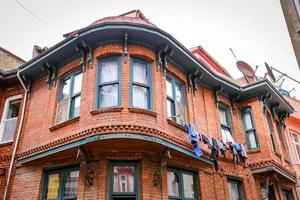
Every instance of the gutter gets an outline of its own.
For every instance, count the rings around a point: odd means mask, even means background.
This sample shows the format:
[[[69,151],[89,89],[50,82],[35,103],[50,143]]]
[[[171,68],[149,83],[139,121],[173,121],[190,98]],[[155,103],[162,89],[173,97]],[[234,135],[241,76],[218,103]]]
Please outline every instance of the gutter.
[[[11,178],[11,176],[13,168],[14,160],[15,162],[16,152],[17,150],[20,137],[23,123],[24,119],[26,105],[28,93],[28,87],[27,89],[23,81],[20,76],[19,69],[17,72],[17,76],[21,84],[25,91],[24,94],[22,110],[21,117],[19,124],[17,135],[15,142],[15,143],[11,160],[8,173],[7,180],[5,187],[4,193],[3,200],[6,200],[7,198],[8,191]]]

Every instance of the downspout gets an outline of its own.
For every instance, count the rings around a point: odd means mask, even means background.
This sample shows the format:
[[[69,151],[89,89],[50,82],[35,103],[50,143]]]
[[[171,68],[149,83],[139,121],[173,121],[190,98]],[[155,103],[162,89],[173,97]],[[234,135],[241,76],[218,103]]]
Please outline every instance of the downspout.
[[[15,142],[15,143],[11,160],[8,173],[7,180],[4,192],[3,200],[6,200],[7,198],[8,190],[10,182],[11,175],[13,167],[14,161],[15,161],[16,153],[18,147],[19,139],[21,134],[22,126],[23,124],[25,111],[27,98],[28,92],[28,87],[27,89],[24,83],[20,77],[19,73],[19,69],[17,72],[17,76],[21,84],[25,91],[24,94],[22,110],[21,117],[18,129],[17,136]]]

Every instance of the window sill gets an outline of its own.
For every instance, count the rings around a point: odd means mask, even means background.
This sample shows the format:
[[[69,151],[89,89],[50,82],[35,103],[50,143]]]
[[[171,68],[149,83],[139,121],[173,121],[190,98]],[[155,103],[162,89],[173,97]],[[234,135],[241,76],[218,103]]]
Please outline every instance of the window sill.
[[[173,126],[179,129],[180,129],[185,132],[186,131],[181,125],[174,121],[170,119],[167,119],[168,124]]]
[[[130,107],[128,108],[129,112],[136,113],[138,113],[148,115],[156,118],[157,117],[157,113],[153,111],[148,110],[139,108]]]
[[[50,131],[54,131],[55,130],[66,126],[75,122],[79,121],[80,117],[80,116],[73,118],[59,124],[53,126],[49,128]]]
[[[91,111],[92,116],[93,115],[96,115],[102,113],[118,112],[121,112],[123,109],[123,107],[108,107],[106,108],[102,108]]]
[[[253,150],[248,150],[247,153],[248,154],[260,153],[262,151],[259,149],[251,149]]]
[[[7,146],[11,145],[13,142],[13,140],[8,141],[2,142],[0,144],[0,147]]]

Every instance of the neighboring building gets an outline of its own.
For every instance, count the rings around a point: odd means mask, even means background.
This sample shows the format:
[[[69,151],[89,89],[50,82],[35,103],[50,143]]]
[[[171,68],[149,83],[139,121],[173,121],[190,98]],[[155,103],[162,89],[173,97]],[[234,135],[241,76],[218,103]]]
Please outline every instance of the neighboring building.
[[[101,19],[84,28],[68,33],[63,41],[37,55],[19,68],[19,73],[29,90],[17,156],[6,199],[107,199],[111,200],[196,199],[297,199],[296,186],[297,179],[292,166],[283,129],[286,117],[293,112],[293,108],[268,80],[259,80],[244,86],[237,84],[226,70],[221,66],[201,47],[187,49],[173,37],[149,22],[138,9],[119,16]],[[216,143],[221,146],[220,141],[232,141],[231,137],[237,143],[245,146],[248,157],[245,163],[236,159],[241,158],[227,150],[224,157],[216,159],[218,151]],[[188,135],[182,123],[193,124],[195,128],[211,146],[199,142],[203,156],[195,144],[191,145],[192,134]]]
[[[0,193],[2,199],[7,179],[7,175],[12,154],[14,145],[14,141],[19,123],[20,108],[22,103],[23,90],[16,76],[18,67],[26,62],[25,61],[3,48],[0,47]]]
[[[285,19],[290,36],[291,40],[294,49],[295,55],[298,63],[299,69],[300,67],[300,1],[298,0],[281,0],[281,5]]]
[[[295,171],[296,171],[298,184],[297,183],[298,194],[300,194],[300,101],[294,98],[287,96],[286,97],[286,98],[294,108],[295,112],[286,120],[286,133],[289,143],[288,145],[290,149],[291,161]]]

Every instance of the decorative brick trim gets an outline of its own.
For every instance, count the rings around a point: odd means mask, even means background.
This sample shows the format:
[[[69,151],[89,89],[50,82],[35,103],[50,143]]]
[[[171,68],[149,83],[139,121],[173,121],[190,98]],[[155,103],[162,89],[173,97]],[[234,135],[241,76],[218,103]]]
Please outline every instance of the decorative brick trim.
[[[80,117],[79,115],[78,117],[76,117],[61,123],[53,126],[48,129],[51,131],[53,131],[62,127],[64,127],[75,122],[79,121]]]
[[[130,111],[128,112],[137,113],[148,115],[153,117],[157,117],[157,112],[152,111],[144,109],[131,107],[127,109]]]
[[[9,154],[5,154],[7,155],[1,155],[0,157],[0,161],[9,161],[11,159],[11,155]]]
[[[97,115],[103,113],[119,112],[121,112],[123,109],[123,107],[111,107],[107,108],[104,108],[98,109],[91,111],[92,116],[93,115]]]

